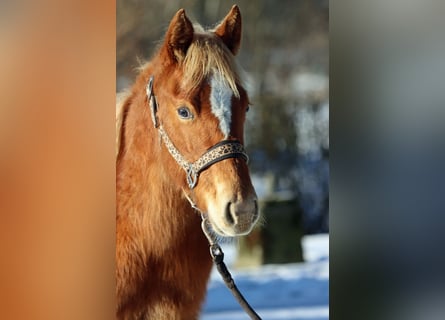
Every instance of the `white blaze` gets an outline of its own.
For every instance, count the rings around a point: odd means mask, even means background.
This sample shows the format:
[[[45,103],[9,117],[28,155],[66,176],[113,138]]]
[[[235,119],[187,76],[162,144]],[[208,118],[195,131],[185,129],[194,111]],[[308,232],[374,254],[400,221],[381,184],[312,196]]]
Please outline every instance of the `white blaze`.
[[[227,82],[221,74],[214,74],[211,76],[210,83],[211,90],[210,97],[211,109],[212,113],[216,116],[219,121],[219,126],[226,139],[229,135],[230,131],[232,111],[231,113],[232,106],[231,103],[233,92]]]

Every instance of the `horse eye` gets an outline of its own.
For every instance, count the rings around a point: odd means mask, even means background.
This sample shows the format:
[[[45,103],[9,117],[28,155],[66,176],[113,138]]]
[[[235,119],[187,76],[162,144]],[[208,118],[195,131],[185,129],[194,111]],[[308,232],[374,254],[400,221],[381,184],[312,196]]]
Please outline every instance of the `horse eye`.
[[[246,114],[250,109],[250,106],[247,106],[246,110]]]
[[[178,108],[177,112],[180,118],[185,119],[192,119],[193,117],[193,115],[190,110],[186,107],[182,107]]]

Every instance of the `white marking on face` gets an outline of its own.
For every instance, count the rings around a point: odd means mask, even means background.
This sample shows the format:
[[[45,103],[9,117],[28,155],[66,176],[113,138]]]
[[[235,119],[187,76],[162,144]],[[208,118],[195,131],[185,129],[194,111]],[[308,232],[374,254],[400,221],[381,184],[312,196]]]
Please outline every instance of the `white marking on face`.
[[[211,76],[210,83],[211,90],[210,97],[211,109],[212,113],[216,116],[219,121],[219,126],[225,138],[229,137],[231,122],[232,110],[231,99],[232,101],[233,92],[227,82],[222,75],[218,74],[214,74]]]

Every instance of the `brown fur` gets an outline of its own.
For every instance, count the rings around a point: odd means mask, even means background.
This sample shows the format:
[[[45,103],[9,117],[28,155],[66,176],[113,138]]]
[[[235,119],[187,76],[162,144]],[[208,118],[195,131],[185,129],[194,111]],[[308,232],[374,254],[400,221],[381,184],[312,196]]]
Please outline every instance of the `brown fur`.
[[[186,184],[185,174],[161,143],[157,130],[152,123],[145,90],[149,77],[154,74],[154,90],[159,106],[158,116],[164,127],[185,158],[194,161],[208,148],[222,139],[217,120],[210,112],[209,89],[206,78],[217,69],[224,76],[239,98],[233,99],[233,116],[231,137],[242,141],[244,120],[248,99],[240,81],[239,72],[230,49],[239,47],[239,43],[227,44],[221,36],[211,32],[194,32],[183,10],[179,10],[173,19],[167,32],[164,43],[151,61],[145,65],[132,88],[118,104],[117,115],[116,185],[117,207],[116,225],[117,231],[116,249],[117,315],[118,319],[196,319],[205,296],[206,286],[212,265],[208,249],[208,244],[200,228],[200,217],[190,206],[185,197]],[[214,180],[229,181],[234,197],[245,198],[254,193],[246,164],[238,159],[230,159],[218,163],[202,173],[194,194],[198,205],[205,207],[204,195],[216,196]],[[198,118],[190,123],[178,118],[176,108],[183,105],[188,106]],[[234,7],[228,16],[234,21],[233,14],[240,16],[238,8]],[[227,29],[227,21],[223,26]]]

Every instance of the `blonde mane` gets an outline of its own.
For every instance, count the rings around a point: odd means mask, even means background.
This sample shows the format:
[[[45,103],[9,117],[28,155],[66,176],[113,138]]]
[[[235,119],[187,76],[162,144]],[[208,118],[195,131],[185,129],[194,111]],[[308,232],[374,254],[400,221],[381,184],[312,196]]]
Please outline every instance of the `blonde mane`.
[[[198,86],[208,77],[214,73],[219,73],[227,82],[236,97],[240,97],[236,84],[243,85],[242,72],[233,55],[218,37],[214,33],[204,31],[201,26],[195,25],[195,32],[194,39],[187,51],[187,53],[182,63],[184,74],[184,79],[183,86],[194,88]]]

